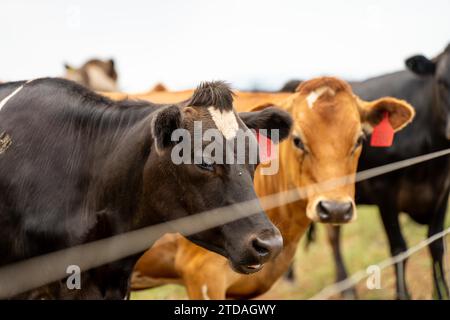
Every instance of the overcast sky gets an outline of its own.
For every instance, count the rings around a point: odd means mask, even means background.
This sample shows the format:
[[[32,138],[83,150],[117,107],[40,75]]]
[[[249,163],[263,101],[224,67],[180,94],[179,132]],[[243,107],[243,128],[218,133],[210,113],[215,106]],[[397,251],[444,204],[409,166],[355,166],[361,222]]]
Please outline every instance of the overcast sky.
[[[321,75],[335,75],[351,79],[359,79],[403,68],[403,62],[406,57],[418,53],[434,56],[450,42],[450,0],[363,0],[334,1],[330,0],[285,1],[241,0],[216,1],[212,0],[116,1],[73,0],[69,1],[45,0],[36,1],[2,0],[0,4],[0,80],[4,81],[62,75],[64,61],[77,66],[90,57],[115,58],[118,67],[121,89],[128,91],[148,90],[155,82],[162,82],[172,89],[189,88],[204,80],[225,79],[236,88],[252,88],[256,86],[268,89],[277,89],[287,80],[293,78],[306,78]]]

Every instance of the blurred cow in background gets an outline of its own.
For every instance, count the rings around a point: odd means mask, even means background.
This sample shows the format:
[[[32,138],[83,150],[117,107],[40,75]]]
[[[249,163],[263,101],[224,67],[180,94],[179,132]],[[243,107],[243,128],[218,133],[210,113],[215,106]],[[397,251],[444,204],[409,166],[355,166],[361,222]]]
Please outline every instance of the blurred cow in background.
[[[78,68],[73,67],[66,63],[65,66],[65,73],[64,78],[77,82],[82,85],[95,91],[101,91],[105,92],[118,91],[118,76],[115,67],[114,59],[105,60],[91,59]]]
[[[167,87],[162,83],[159,82],[150,89],[150,92],[159,92],[168,91]]]

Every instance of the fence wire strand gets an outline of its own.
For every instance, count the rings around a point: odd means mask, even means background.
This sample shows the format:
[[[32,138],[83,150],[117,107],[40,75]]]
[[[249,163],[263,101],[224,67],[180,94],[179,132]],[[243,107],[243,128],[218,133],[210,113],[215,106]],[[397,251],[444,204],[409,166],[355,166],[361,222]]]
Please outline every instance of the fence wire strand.
[[[311,297],[310,300],[325,300],[330,298],[335,295],[339,294],[346,290],[351,288],[361,281],[369,276],[366,269],[361,269],[345,279],[341,281],[328,286],[324,288],[318,293]],[[437,233],[430,237],[423,240],[414,246],[403,252],[393,257],[388,258],[376,264],[372,264],[371,266],[379,266],[380,271],[395,264],[403,261],[427,246],[431,243],[447,236],[450,232],[450,227],[438,233]],[[445,269],[445,262],[444,264],[444,271]],[[445,249],[444,254],[445,256]]]

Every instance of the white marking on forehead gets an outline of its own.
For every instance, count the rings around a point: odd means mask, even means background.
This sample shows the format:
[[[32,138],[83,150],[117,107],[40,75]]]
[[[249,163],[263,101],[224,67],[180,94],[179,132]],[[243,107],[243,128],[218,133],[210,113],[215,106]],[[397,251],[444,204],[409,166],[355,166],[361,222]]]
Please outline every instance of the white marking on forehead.
[[[239,127],[236,117],[233,111],[226,111],[222,112],[218,109],[213,106],[207,108],[209,112],[218,129],[220,130],[223,135],[227,140],[231,139],[235,137]]]
[[[208,295],[208,288],[206,284],[204,284],[203,286],[202,284],[201,290],[203,299],[206,300],[210,300],[210,297]]]
[[[306,99],[309,107],[310,108],[312,109],[316,100],[320,98],[321,95],[328,91],[330,93],[333,95],[335,94],[335,91],[329,87],[327,86],[322,86],[315,90],[310,92]]]
[[[0,111],[12,97],[22,90],[25,84],[27,84],[33,80],[30,80],[20,86],[10,94],[6,97],[0,102]]]

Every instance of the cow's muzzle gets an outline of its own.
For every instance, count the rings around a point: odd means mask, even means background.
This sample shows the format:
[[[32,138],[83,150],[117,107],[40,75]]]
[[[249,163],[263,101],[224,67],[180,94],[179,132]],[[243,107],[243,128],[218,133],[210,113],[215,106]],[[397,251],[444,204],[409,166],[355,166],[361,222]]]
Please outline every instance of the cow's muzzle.
[[[317,203],[316,208],[316,212],[320,222],[325,223],[329,223],[340,224],[349,222],[352,220],[354,213],[354,207],[352,201],[338,201],[322,200]]]
[[[265,263],[275,258],[281,251],[283,247],[283,239],[279,230],[275,228],[276,229],[256,234],[248,238],[247,243],[242,247],[247,248],[244,259],[237,261],[230,260],[232,266],[235,271],[246,274],[254,273],[262,269]]]

